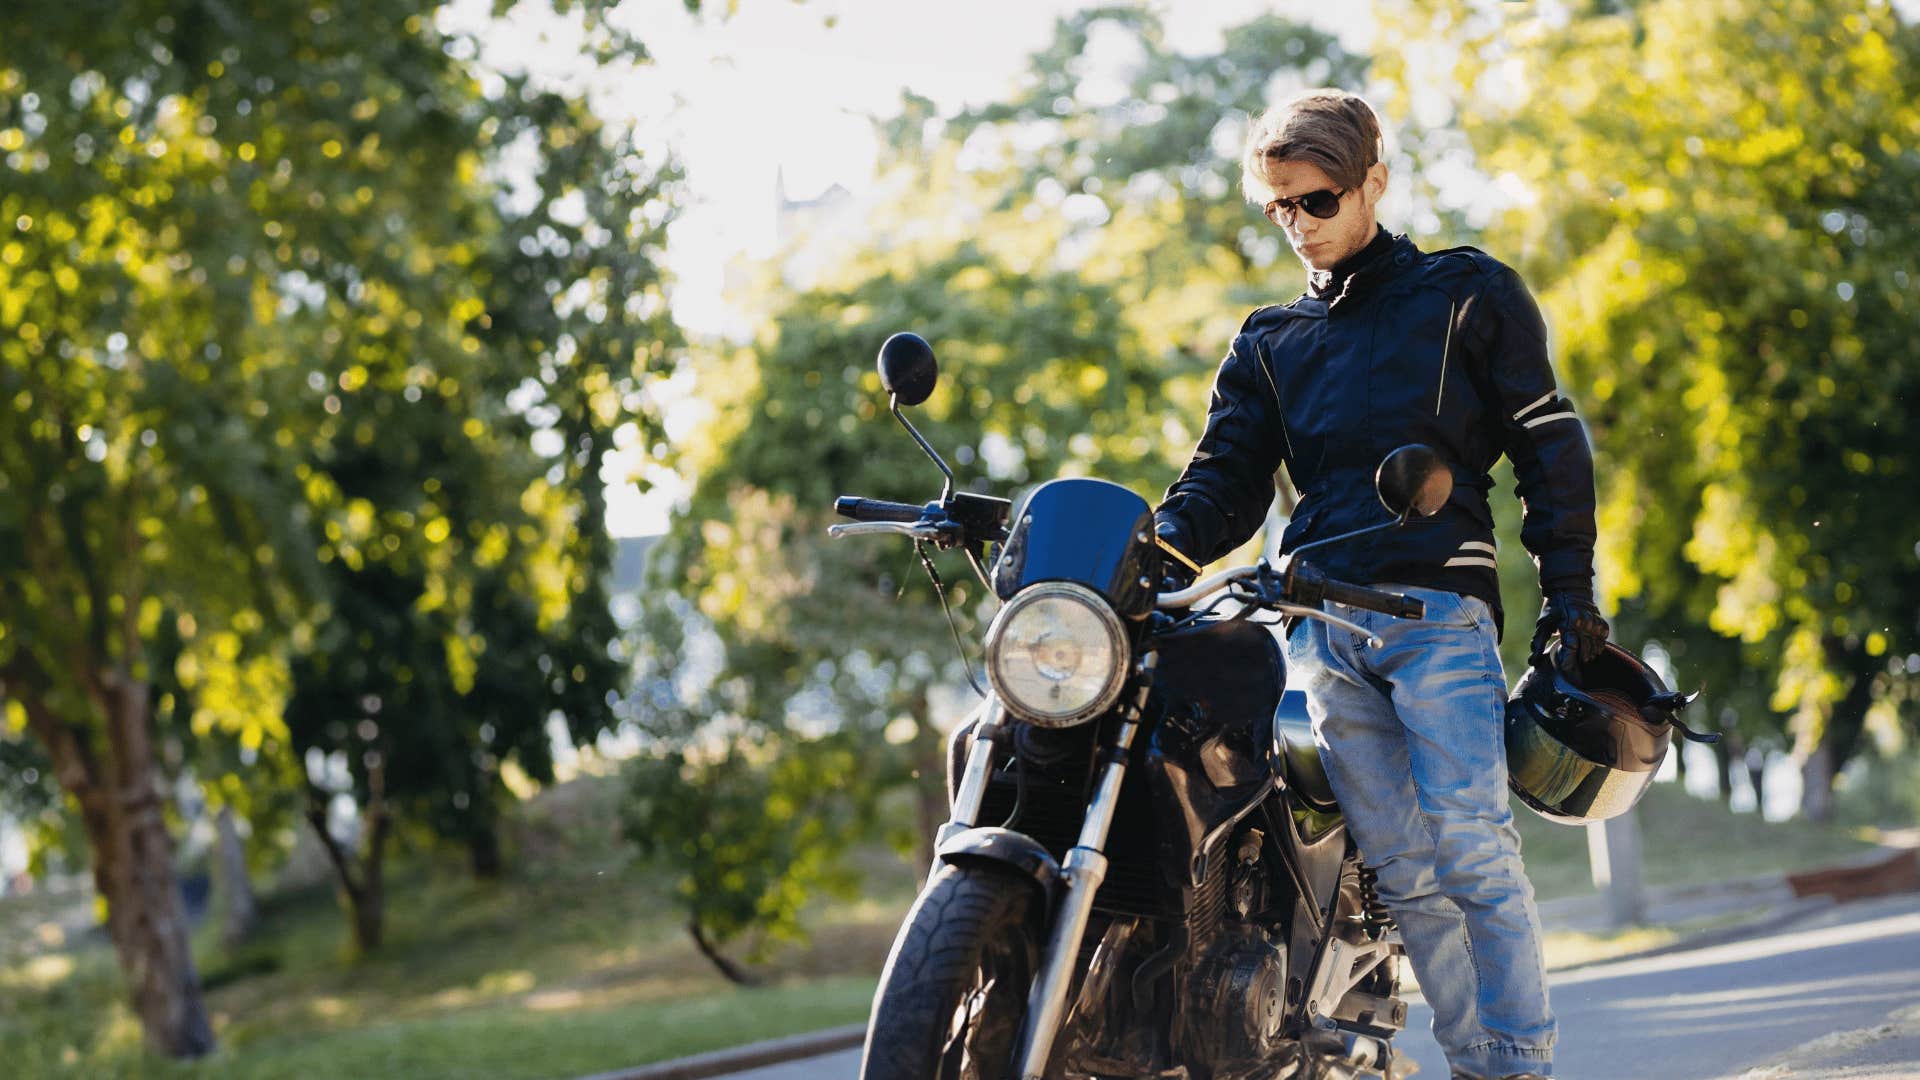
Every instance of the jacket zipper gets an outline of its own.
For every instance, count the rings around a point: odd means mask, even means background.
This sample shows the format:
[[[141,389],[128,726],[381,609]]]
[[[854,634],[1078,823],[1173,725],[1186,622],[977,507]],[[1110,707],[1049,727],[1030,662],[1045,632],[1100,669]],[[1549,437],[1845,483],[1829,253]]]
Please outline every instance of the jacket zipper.
[[[1450,302],[1445,338],[1443,342],[1443,354],[1435,405],[1434,416],[1439,417],[1444,396],[1444,385],[1450,348],[1450,341],[1456,310],[1455,302]]]
[[[1276,411],[1287,448],[1287,459],[1290,463],[1294,458],[1286,423],[1283,406],[1271,371],[1269,358],[1265,354],[1264,347],[1256,346],[1256,354],[1255,358],[1267,380],[1276,406]]]

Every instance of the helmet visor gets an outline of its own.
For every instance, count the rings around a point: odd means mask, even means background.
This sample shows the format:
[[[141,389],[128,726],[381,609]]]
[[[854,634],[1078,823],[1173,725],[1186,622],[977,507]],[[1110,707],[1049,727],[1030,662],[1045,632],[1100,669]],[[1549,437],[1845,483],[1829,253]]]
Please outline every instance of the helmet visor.
[[[1654,771],[1631,771],[1596,763],[1554,737],[1524,710],[1510,710],[1505,731],[1510,786],[1530,807],[1548,818],[1570,824],[1609,819],[1627,811],[1640,799],[1652,782]]]

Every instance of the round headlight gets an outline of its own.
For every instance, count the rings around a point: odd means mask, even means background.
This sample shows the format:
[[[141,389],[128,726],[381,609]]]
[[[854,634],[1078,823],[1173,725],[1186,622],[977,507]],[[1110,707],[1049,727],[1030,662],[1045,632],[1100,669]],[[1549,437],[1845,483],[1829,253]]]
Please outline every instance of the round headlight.
[[[1021,591],[996,615],[986,639],[986,663],[989,680],[1005,705],[1023,719],[1041,726],[1062,727],[1087,721],[1110,707],[1121,692],[1126,672],[1127,643],[1119,617],[1100,596],[1082,585],[1048,581]]]

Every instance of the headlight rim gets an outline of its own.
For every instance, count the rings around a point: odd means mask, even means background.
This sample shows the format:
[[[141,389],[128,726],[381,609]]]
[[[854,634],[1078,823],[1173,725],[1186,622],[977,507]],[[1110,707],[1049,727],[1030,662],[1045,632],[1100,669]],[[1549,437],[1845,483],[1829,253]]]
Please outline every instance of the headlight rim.
[[[1129,673],[1129,646],[1125,629],[1119,615],[1105,598],[1091,588],[1076,582],[1055,580],[1029,584],[1008,600],[990,623],[985,640],[985,666],[989,684],[1003,705],[1018,718],[1039,727],[1066,728],[1083,724],[1103,714],[1118,701]],[[1003,680],[997,675],[1000,641],[1013,616],[1026,606],[1051,597],[1065,597],[1091,610],[1106,634],[1114,660],[1104,686],[1087,705],[1071,712],[1038,715],[1003,688]]]

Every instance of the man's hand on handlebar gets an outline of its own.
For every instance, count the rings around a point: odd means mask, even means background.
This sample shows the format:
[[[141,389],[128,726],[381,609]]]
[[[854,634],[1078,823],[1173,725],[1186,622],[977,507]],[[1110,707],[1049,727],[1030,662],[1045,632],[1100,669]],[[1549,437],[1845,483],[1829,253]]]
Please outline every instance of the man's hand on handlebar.
[[[1297,559],[1290,563],[1282,580],[1287,601],[1311,607],[1324,600],[1383,613],[1399,618],[1424,619],[1424,603],[1416,598],[1369,587],[1352,584],[1328,577],[1314,567]]]
[[[1155,525],[1156,542],[1162,553],[1162,592],[1172,592],[1187,589],[1199,575],[1201,568],[1187,553],[1191,547],[1190,541],[1175,521],[1162,519]]]
[[[1424,618],[1424,603],[1416,598],[1331,579],[1307,563],[1294,560],[1281,571],[1264,561],[1217,573],[1183,590],[1163,591],[1157,605],[1164,609],[1193,605],[1224,588],[1251,581],[1251,591],[1246,598],[1259,605],[1275,609],[1298,608],[1320,615],[1319,606],[1324,599],[1401,618],[1418,619]]]

